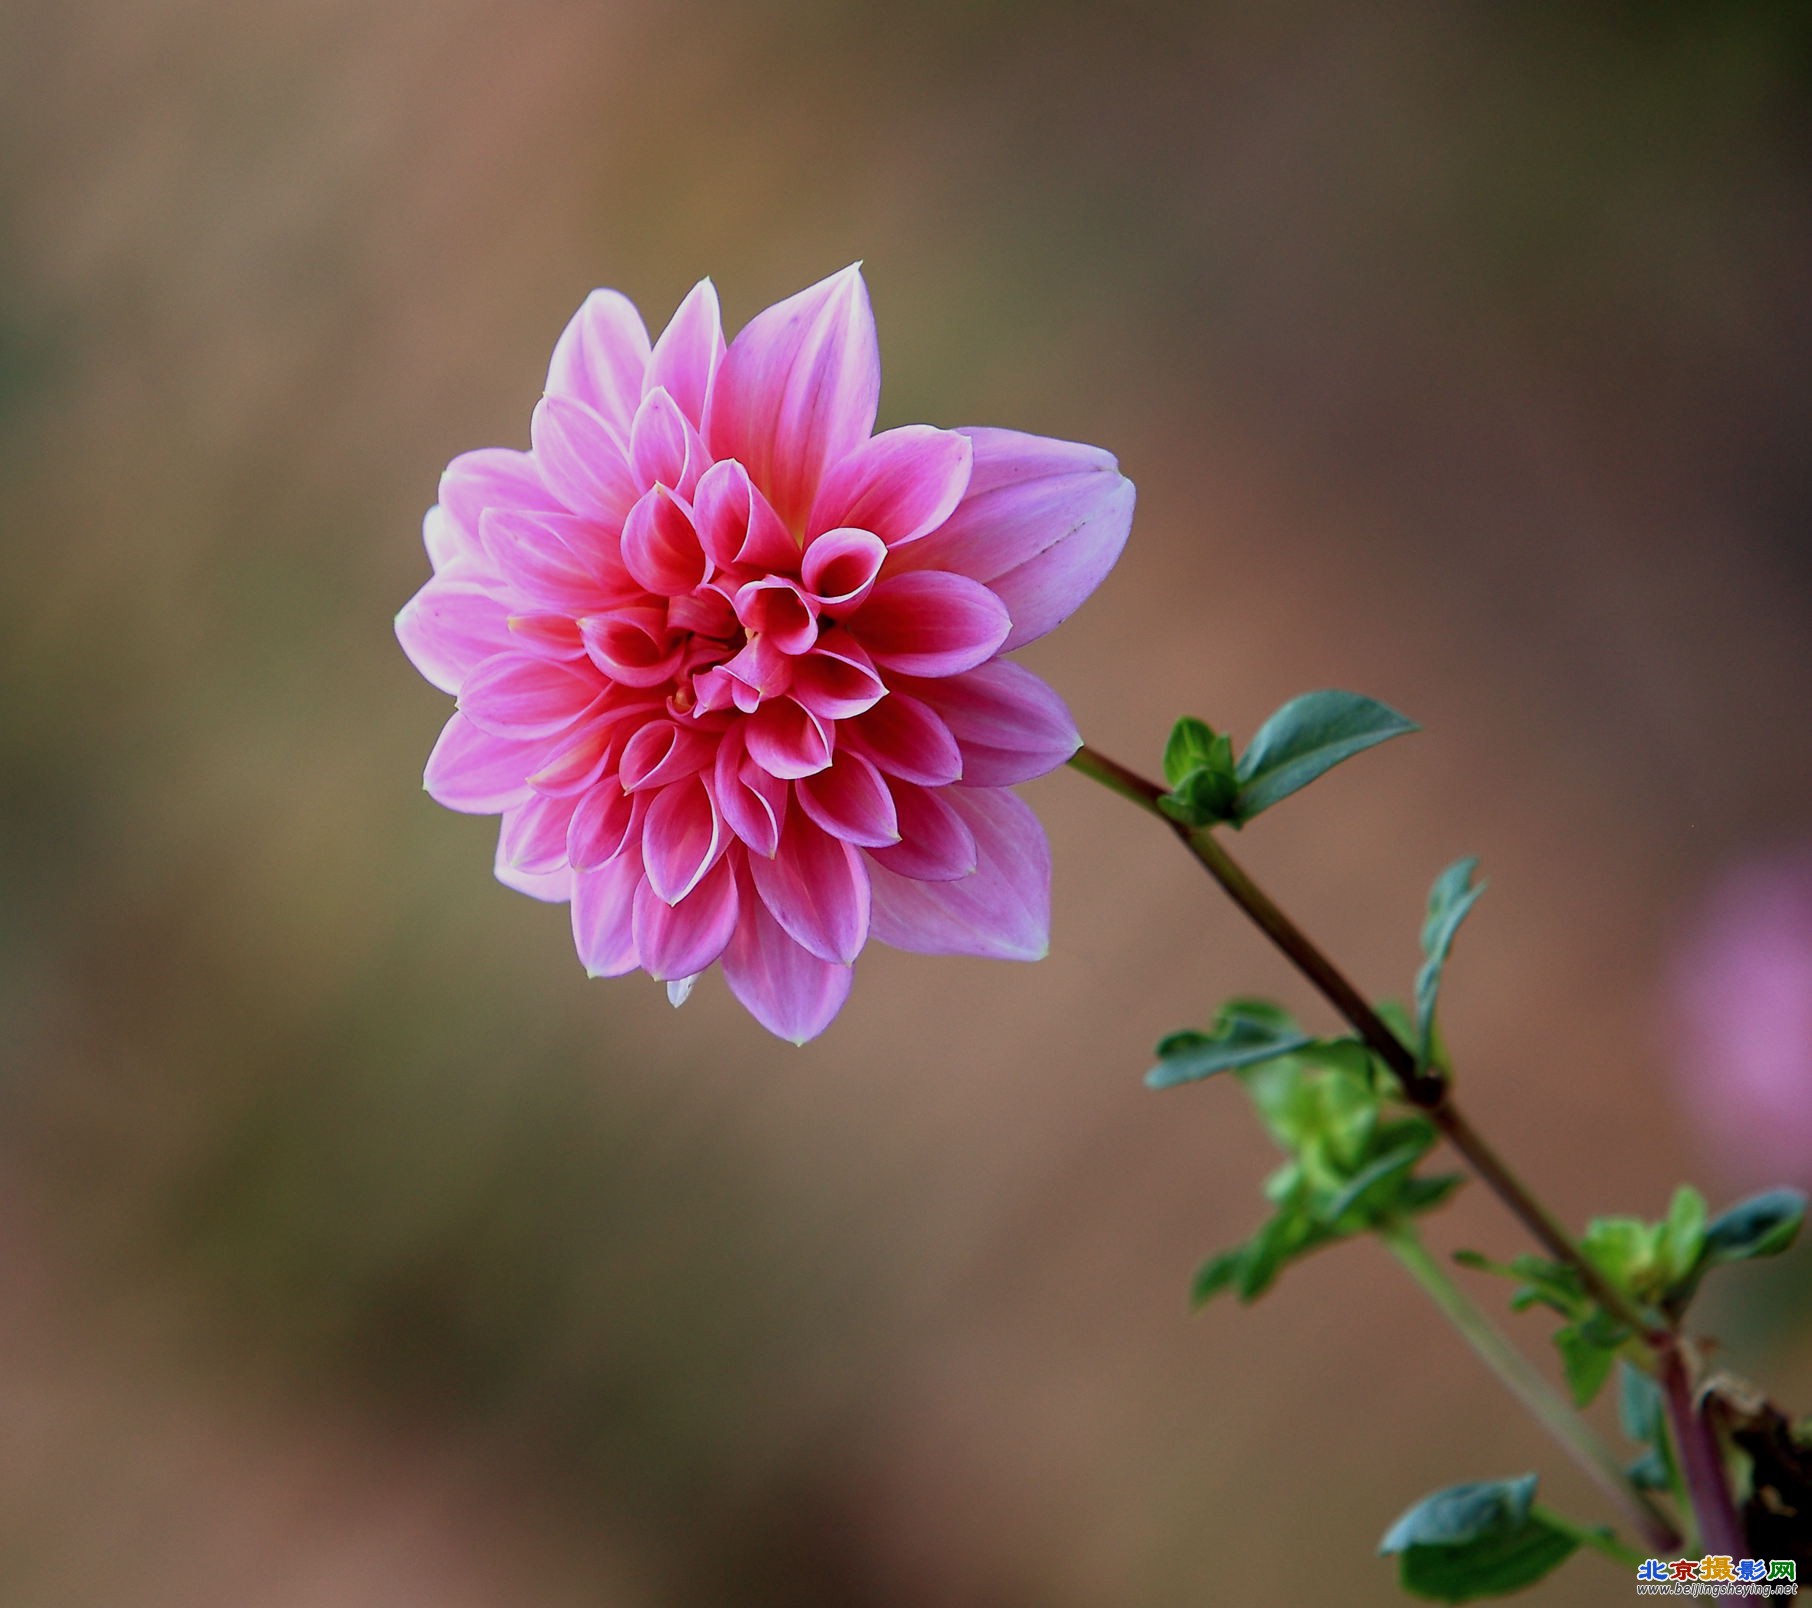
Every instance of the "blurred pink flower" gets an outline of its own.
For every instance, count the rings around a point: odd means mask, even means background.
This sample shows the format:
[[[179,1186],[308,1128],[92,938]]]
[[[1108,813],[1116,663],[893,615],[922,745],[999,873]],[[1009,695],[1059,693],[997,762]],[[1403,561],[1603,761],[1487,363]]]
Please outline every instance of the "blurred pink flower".
[[[714,287],[702,281],[652,346],[636,309],[617,292],[595,291],[559,338],[528,451],[471,451],[449,465],[424,530],[434,576],[398,615],[397,636],[421,673],[459,702],[426,766],[427,791],[449,809],[503,816],[495,873],[512,888],[570,904],[577,952],[593,976],[647,970],[680,1002],[699,973],[720,960],[732,993],[772,1032],[801,1043],[823,1030],[847,997],[853,963],[869,936],[903,949],[1035,960],[1047,951],[1050,857],[1041,825],[1008,787],[1060,766],[1080,743],[1066,706],[1036,675],[998,656],[1051,631],[1091,593],[1117,559],[1129,531],[1134,489],[1103,450],[1008,431],[907,426],[874,435],[880,364],[866,285],[854,266],[760,313],[725,350]]]
[[[1812,1185],[1812,852],[1742,865],[1722,877],[1676,953],[1671,979],[1678,1028],[1676,1068],[1689,1112],[1732,1176],[1740,1183]]]

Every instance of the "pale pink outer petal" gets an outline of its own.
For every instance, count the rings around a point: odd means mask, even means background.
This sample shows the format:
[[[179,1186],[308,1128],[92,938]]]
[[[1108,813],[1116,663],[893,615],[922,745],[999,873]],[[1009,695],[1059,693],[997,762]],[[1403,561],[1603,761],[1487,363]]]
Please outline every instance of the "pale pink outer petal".
[[[848,621],[849,629],[878,666],[907,674],[936,677],[957,673],[988,660],[1002,645],[1013,625],[1008,611],[988,587],[964,575],[938,570],[919,570],[884,577]]]
[[[979,864],[976,838],[965,819],[949,801],[955,790],[927,788],[897,780],[891,786],[900,837],[899,843],[868,850],[875,863],[900,875],[923,881],[949,881],[970,875]]]
[[[767,1030],[797,1045],[818,1036],[836,1015],[850,991],[854,968],[820,959],[796,943],[773,918],[751,885],[744,885],[737,928],[721,958],[726,981],[733,994]]]
[[[494,863],[495,878],[504,886],[544,902],[555,903],[566,902],[572,897],[573,873],[565,868],[549,873],[528,873],[507,862],[500,832],[499,848]]]
[[[808,539],[839,526],[870,531],[891,546],[910,542],[939,527],[959,504],[970,482],[973,447],[965,435],[927,425],[910,425],[886,431],[858,445],[829,469],[818,489],[806,525]]]
[[[578,400],[601,416],[626,441],[634,411],[641,398],[650,349],[648,334],[639,313],[629,299],[612,289],[593,290],[559,337],[551,360],[545,389],[548,393]]]
[[[517,872],[537,876],[555,873],[567,867],[566,843],[575,802],[573,798],[538,794],[504,813],[499,838],[499,861]]]
[[[645,390],[664,387],[695,427],[704,430],[713,383],[724,349],[719,302],[713,282],[706,277],[689,292],[656,342],[647,366]]]
[[[857,264],[757,314],[733,340],[719,368],[709,421],[709,441],[715,457],[739,459],[789,528],[801,530],[824,472],[871,435],[878,405],[880,366],[871,306]]]
[[[466,578],[457,570],[428,581],[395,617],[395,631],[401,647],[419,672],[439,690],[456,695],[465,676],[482,660],[515,646],[505,607],[494,598],[492,586]]]
[[[1030,807],[1004,789],[974,789],[958,786],[941,795],[958,811],[976,838],[979,868],[970,876],[954,881],[920,881],[896,874],[871,859],[873,937],[896,948],[931,954],[968,954],[1001,959],[1038,960],[1048,953],[1051,861],[1048,840]]]
[[[536,467],[548,487],[571,512],[619,527],[641,491],[628,461],[627,434],[619,436],[599,414],[573,397],[551,394],[543,397],[531,416],[531,437]]]
[[[437,574],[462,562],[482,564],[484,556],[474,534],[461,526],[444,506],[437,502],[425,514],[423,522],[423,542],[433,571]]]
[[[1075,722],[1063,700],[1037,675],[1014,662],[997,659],[955,676],[926,680],[902,678],[900,686],[930,704],[955,736],[963,756],[962,781],[972,787],[998,787],[1019,783],[1044,775],[1067,762],[1082,744]]]
[[[727,858],[719,861],[686,898],[671,906],[659,897],[646,879],[636,887],[633,908],[633,939],[643,968],[656,980],[667,981],[693,976],[716,960],[729,942],[737,922],[739,903],[733,864]]]
[[[797,808],[789,812],[775,857],[750,859],[749,867],[759,898],[789,935],[821,959],[840,964],[852,963],[866,939],[869,921],[870,895],[867,869],[858,850],[825,832]]]
[[[695,776],[661,789],[648,809],[643,826],[643,858],[651,891],[666,904],[677,905],[694,892],[722,855],[730,835],[704,778]]]
[[[1000,651],[1009,652],[1049,632],[1080,605],[1114,566],[1130,531],[1135,495],[1133,485],[1119,473],[1115,458],[1101,449],[1007,430],[965,428],[975,450],[968,490],[952,516],[937,530],[893,556],[902,567],[951,569],[987,583],[1012,614],[1013,626]]]
[[[547,741],[515,741],[494,736],[473,725],[463,713],[456,712],[447,723],[428,760],[423,785],[436,802],[461,813],[496,814],[526,800],[531,791],[528,778],[551,752]]]
[[[463,545],[467,556],[480,556],[481,520],[486,510],[495,508],[541,512],[564,512],[563,505],[547,488],[531,454],[504,448],[487,448],[466,452],[453,459],[440,479],[438,497],[452,527],[442,535]]]
[[[577,722],[605,690],[605,682],[592,665],[545,659],[509,649],[487,658],[465,675],[460,692],[459,710],[475,725],[499,737],[521,740],[555,736]]]
[[[639,856],[627,853],[599,869],[575,875],[572,879],[571,912],[576,952],[591,977],[612,977],[626,974],[641,965],[632,928],[636,889],[644,883]]]

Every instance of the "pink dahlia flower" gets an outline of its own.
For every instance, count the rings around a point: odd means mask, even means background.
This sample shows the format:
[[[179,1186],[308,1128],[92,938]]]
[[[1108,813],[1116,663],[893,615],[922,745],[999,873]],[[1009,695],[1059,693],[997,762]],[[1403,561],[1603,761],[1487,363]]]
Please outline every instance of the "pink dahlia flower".
[[[617,292],[595,291],[561,335],[531,427],[531,451],[471,451],[449,465],[424,530],[434,575],[398,615],[397,636],[419,671],[459,701],[426,766],[426,790],[447,808],[503,817],[495,873],[512,888],[570,905],[577,952],[592,976],[647,970],[680,1002],[700,972],[720,962],[732,993],[773,1033],[800,1043],[822,1031],[848,995],[853,963],[869,937],[909,950],[1035,960],[1047,951],[1050,855],[1040,824],[1009,787],[1062,765],[1080,742],[1065,704],[1035,675],[1000,656],[1050,631],[1083,601],[1115,562],[1129,531],[1134,490],[1105,451],[1012,432],[908,426],[875,434],[880,365],[866,285],[854,266],[760,313],[726,348],[711,282],[696,286],[652,345],[635,308]]]

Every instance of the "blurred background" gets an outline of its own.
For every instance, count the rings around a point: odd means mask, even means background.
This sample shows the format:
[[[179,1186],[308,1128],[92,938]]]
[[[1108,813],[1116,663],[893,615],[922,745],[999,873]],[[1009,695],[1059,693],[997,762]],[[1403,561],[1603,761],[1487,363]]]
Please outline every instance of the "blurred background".
[[[1192,1267],[1254,1226],[1271,1157],[1232,1087],[1145,1094],[1148,1046],[1231,992],[1273,992],[1319,1024],[1326,1016],[1151,822],[1067,772],[1028,788],[1056,844],[1054,953],[1032,968],[869,951],[844,1016],[803,1052],[767,1038],[712,979],[677,1016],[648,979],[586,981],[563,916],[491,881],[492,824],[436,809],[418,778],[447,706],[396,650],[390,616],[427,574],[417,529],[446,459],[478,444],[522,445],[554,335],[592,285],[627,290],[657,327],[697,276],[716,276],[731,324],[856,257],[866,259],[886,364],[882,422],[999,423],[1109,445],[1141,487],[1135,538],[1095,602],[1025,657],[1066,694],[1091,742],[1147,769],[1181,711],[1241,734],[1298,690],[1349,685],[1410,711],[1427,731],[1342,771],[1240,841],[1248,865],[1376,993],[1408,992],[1426,882],[1456,854],[1480,853],[1492,888],[1463,937],[1445,1005],[1473,1113],[1566,1215],[1659,1210],[1682,1174],[1722,1202],[1759,1183],[1812,1180],[1811,971],[1812,13],[1800,4],[873,4],[535,0],[5,0],[0,68],[0,490],[7,617],[0,661],[0,1601],[23,1608],[464,1608],[497,1603],[870,1608],[1166,1608],[1181,1603],[1398,1601],[1375,1538],[1428,1487],[1542,1468],[1553,1503],[1592,1520],[1602,1508],[1369,1244],[1299,1266],[1255,1309],[1186,1313]],[[1812,1310],[1804,1255],[1726,1278],[1704,1309],[1737,1367],[1812,1405]],[[1473,1189],[1430,1226],[1439,1245],[1522,1250],[1516,1229]],[[1590,1557],[1533,1595],[1555,1605],[1602,1601],[1630,1585]],[[1754,986],[1774,1014],[1772,1074],[1751,1059]]]

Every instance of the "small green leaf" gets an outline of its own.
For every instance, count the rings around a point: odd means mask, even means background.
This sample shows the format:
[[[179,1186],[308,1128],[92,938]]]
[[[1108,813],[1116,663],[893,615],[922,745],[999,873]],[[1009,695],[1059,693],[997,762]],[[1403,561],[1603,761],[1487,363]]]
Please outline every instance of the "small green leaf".
[[[1670,1285],[1687,1279],[1699,1265],[1704,1248],[1707,1229],[1707,1206],[1703,1195],[1697,1189],[1683,1184],[1675,1192],[1665,1221],[1660,1250],[1664,1276]]]
[[[1194,717],[1185,716],[1176,722],[1167,741],[1163,758],[1163,771],[1168,785],[1174,789],[1193,771],[1206,765],[1215,743],[1216,733],[1204,722]]]
[[[1166,745],[1162,768],[1171,791],[1158,801],[1160,809],[1169,817],[1190,826],[1212,825],[1227,819],[1237,785],[1231,739],[1193,717],[1184,717],[1175,724]]]
[[[1665,1421],[1665,1409],[1661,1389],[1655,1380],[1625,1359],[1619,1361],[1617,1371],[1619,1380],[1618,1411],[1620,1426],[1626,1438],[1637,1444],[1653,1444],[1662,1432]]]
[[[1589,1406],[1604,1385],[1616,1360],[1616,1351],[1601,1344],[1584,1324],[1568,1324],[1556,1332],[1553,1339],[1560,1353],[1564,1373],[1575,1404],[1581,1408]]]
[[[1673,1475],[1667,1458],[1661,1450],[1652,1448],[1627,1465],[1624,1471],[1632,1484],[1643,1490],[1663,1492],[1672,1489]]]
[[[1436,1054],[1434,1040],[1436,1005],[1444,968],[1459,927],[1486,885],[1473,883],[1478,858],[1466,857],[1451,864],[1436,878],[1431,888],[1421,942],[1425,959],[1415,981],[1417,1054],[1419,1065],[1428,1066]]]
[[[1244,1246],[1220,1253],[1203,1264],[1197,1271],[1191,1284],[1191,1307],[1198,1310],[1223,1291],[1234,1286],[1246,1251]]]
[[[1433,1133],[1431,1128],[1426,1134],[1405,1138],[1358,1172],[1319,1210],[1323,1220],[1330,1224],[1335,1223],[1376,1188],[1388,1180],[1400,1180],[1433,1145]]]
[[[1582,1251],[1611,1281],[1627,1291],[1640,1295],[1653,1285],[1658,1271],[1662,1227],[1634,1217],[1608,1216],[1590,1220],[1580,1242]]]
[[[1341,762],[1381,742],[1419,729],[1414,723],[1375,700],[1344,691],[1326,690],[1303,695],[1282,706],[1262,725],[1235,768],[1238,788],[1228,814],[1240,825],[1304,787]]]
[[[1306,1035],[1276,1023],[1241,1015],[1227,1015],[1212,1034],[1189,1030],[1169,1035],[1157,1046],[1158,1063],[1145,1074],[1146,1087],[1160,1090],[1204,1079],[1220,1072],[1248,1067],[1302,1050],[1314,1041]]]
[[[1397,1204],[1402,1211],[1411,1214],[1424,1213],[1441,1205],[1466,1181],[1464,1175],[1457,1173],[1449,1173],[1427,1176],[1414,1176],[1405,1180],[1399,1194]]]
[[[1807,1197],[1802,1191],[1781,1187],[1752,1196],[1720,1214],[1706,1229],[1703,1247],[1704,1259],[1709,1262],[1730,1262],[1780,1254],[1793,1245],[1807,1208]]]
[[[1405,1591],[1437,1601],[1456,1604],[1516,1592],[1540,1579],[1569,1557],[1579,1543],[1532,1508],[1537,1476],[1528,1475],[1516,1480],[1472,1483],[1454,1486],[1425,1498],[1397,1520],[1379,1546],[1382,1554],[1399,1556],[1400,1579]]]

